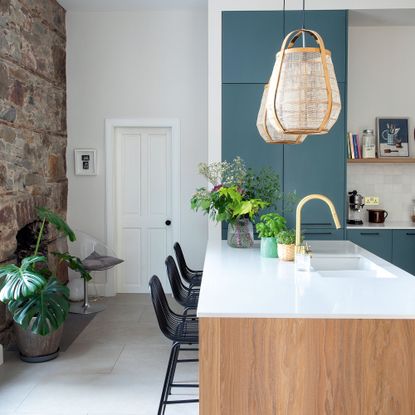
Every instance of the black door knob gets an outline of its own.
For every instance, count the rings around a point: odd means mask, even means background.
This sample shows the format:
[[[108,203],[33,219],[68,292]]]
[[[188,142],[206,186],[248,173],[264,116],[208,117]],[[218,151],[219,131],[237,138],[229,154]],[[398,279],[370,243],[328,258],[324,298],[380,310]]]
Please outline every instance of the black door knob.
[[[165,223],[165,225],[170,226],[171,224],[171,220],[166,220]]]

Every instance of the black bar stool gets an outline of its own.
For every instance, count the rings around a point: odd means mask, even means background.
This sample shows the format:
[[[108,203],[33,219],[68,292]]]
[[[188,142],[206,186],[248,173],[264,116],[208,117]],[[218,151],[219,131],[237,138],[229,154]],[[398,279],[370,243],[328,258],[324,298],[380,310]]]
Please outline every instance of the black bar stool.
[[[172,256],[168,256],[165,261],[168,276],[172,290],[173,296],[177,302],[185,308],[185,313],[186,315],[188,310],[197,308],[199,297],[199,288],[189,288],[184,285],[181,279],[180,274],[175,261]]]
[[[174,377],[176,369],[178,363],[198,362],[198,359],[179,359],[179,353],[182,351],[198,351],[198,347],[194,348],[183,348],[182,345],[198,345],[198,320],[193,316],[180,315],[173,312],[169,306],[161,282],[157,276],[153,276],[149,283],[151,297],[160,329],[165,336],[173,342],[169,360],[157,415],[163,415],[167,405],[172,404],[198,403],[199,399],[168,400],[172,388],[198,388],[199,384],[174,383]]]
[[[203,273],[203,271],[199,270],[197,271],[193,270],[188,267],[180,244],[177,241],[174,245],[174,249],[176,258],[182,277],[191,287],[196,286],[200,286]]]

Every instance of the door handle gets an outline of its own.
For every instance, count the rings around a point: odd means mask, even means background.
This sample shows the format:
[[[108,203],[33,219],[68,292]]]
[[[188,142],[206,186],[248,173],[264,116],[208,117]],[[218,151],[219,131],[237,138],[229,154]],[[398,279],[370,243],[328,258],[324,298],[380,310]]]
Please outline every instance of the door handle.
[[[172,220],[166,220],[165,223],[166,226],[170,226],[172,222],[170,221]]]
[[[415,233],[411,232],[413,233],[409,232],[407,232],[406,235],[411,236],[415,236]]]
[[[366,232],[361,232],[360,234],[363,236],[378,236],[381,235],[377,232],[372,233]]]

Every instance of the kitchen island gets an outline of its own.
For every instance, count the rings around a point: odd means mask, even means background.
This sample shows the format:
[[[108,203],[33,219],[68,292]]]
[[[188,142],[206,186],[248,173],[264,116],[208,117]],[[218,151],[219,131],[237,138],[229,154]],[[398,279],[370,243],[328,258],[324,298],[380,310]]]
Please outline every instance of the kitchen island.
[[[415,414],[415,277],[348,241],[311,241],[314,271],[308,272],[296,271],[294,264],[260,257],[258,245],[250,249],[237,249],[228,247],[225,241],[211,241],[208,245],[198,310],[200,321],[200,414],[205,415],[326,415]]]

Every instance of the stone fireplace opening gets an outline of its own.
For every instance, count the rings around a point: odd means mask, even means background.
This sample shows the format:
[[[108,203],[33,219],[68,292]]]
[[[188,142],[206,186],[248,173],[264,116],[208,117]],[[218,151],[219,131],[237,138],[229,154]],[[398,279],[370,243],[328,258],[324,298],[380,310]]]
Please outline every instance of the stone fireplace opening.
[[[15,253],[16,263],[20,264],[22,260],[26,257],[34,254],[35,249],[39,232],[41,227],[41,221],[35,221],[26,225],[19,230],[16,235],[16,240],[17,244]],[[48,229],[46,226],[40,246],[39,251],[39,255],[47,256],[48,252],[48,245],[45,241],[49,240],[48,235]]]

